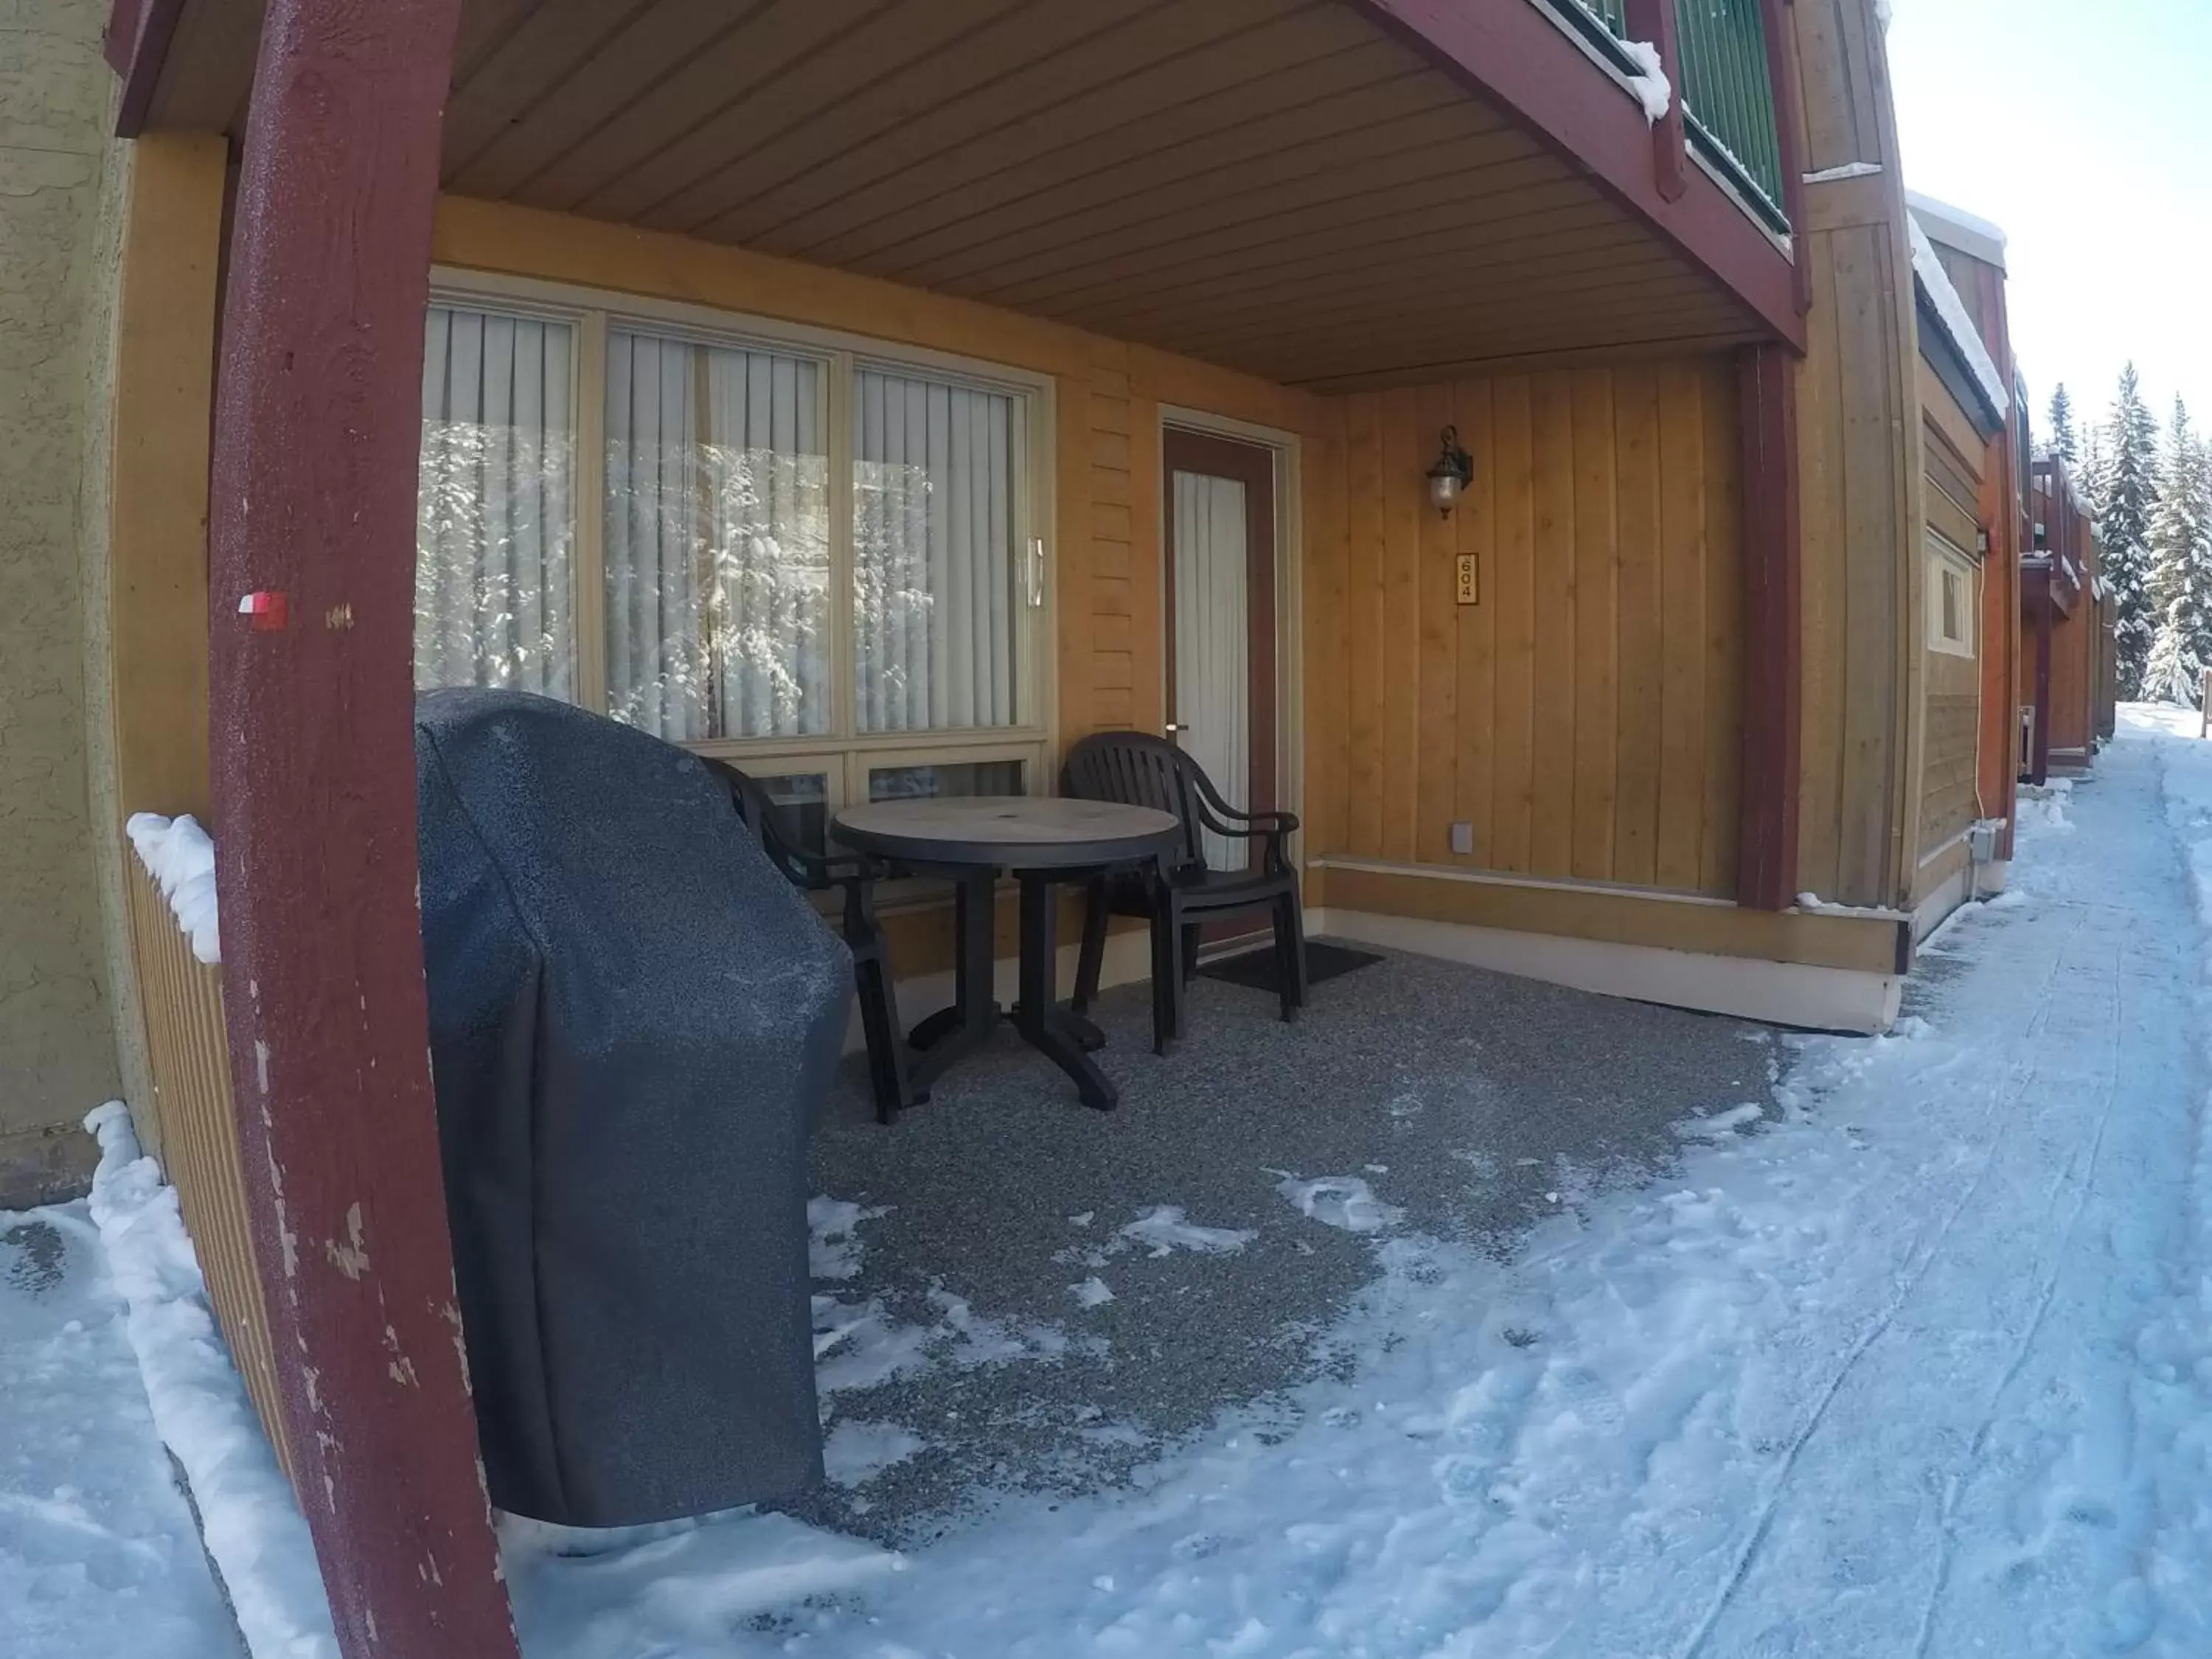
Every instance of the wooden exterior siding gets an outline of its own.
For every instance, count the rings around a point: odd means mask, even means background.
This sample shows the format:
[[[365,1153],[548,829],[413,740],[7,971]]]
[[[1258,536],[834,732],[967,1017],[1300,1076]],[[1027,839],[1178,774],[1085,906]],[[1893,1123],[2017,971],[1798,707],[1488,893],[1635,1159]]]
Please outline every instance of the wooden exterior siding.
[[[126,853],[128,920],[155,1095],[149,1105],[161,1139],[163,1174],[177,1189],[182,1214],[223,1337],[283,1470],[296,1482],[297,1468],[283,1412],[248,1199],[242,1180],[239,1133],[231,1091],[220,967],[198,963],[160,888],[132,853]]]
[[[1741,538],[1735,376],[1727,358],[1709,357],[1466,380],[1342,398],[1344,537],[1308,546],[1310,606],[1318,628],[1309,644],[1311,852],[1721,895],[1734,892],[1737,820]],[[1449,520],[1427,505],[1423,475],[1449,422],[1474,459],[1474,483]],[[1455,604],[1455,555],[1477,559],[1480,603]],[[1450,851],[1453,822],[1473,824],[1473,853]]]
[[[1972,656],[1936,648],[1931,617],[1917,617],[1923,651],[1918,774],[1914,791],[1918,852],[1910,896],[1916,904],[1941,885],[1956,868],[1955,842],[1978,818],[1989,815],[1980,762],[1986,737],[1982,709],[1986,680],[1980,657],[1987,647],[1987,586],[1991,576],[1984,509],[1985,477],[2004,459],[2005,431],[1986,439],[1924,356],[1917,365],[1920,399],[1926,571],[1932,586],[1944,546],[1974,565],[1975,595],[1983,607],[1962,620],[1972,646]]]
[[[1801,503],[1802,706],[1798,889],[1855,905],[1893,906],[1905,897],[1917,835],[1907,808],[1908,783],[1916,775],[1918,723],[1911,718],[1921,681],[1922,532],[1920,428],[1914,378],[1913,291],[1904,197],[1881,34],[1869,0],[1801,0],[1785,9],[1798,66],[1806,206],[1796,244],[1812,291],[1806,356],[1798,374]]]

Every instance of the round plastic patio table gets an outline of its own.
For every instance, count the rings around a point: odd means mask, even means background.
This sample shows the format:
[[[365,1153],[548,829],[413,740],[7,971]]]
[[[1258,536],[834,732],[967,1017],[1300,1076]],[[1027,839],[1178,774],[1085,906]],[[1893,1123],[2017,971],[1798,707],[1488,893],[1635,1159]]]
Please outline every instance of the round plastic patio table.
[[[1054,885],[1119,868],[1158,866],[1179,847],[1182,829],[1173,815],[1150,808],[1086,799],[981,796],[884,800],[839,812],[830,831],[836,840],[917,874],[947,878],[956,884],[956,1000],[918,1024],[908,1040],[919,1052],[911,1071],[913,1085],[921,1091],[989,1038],[1004,1013],[994,999],[994,891],[999,872],[1011,871],[1020,889],[1020,977],[1012,1022],[1021,1036],[1067,1072],[1085,1104],[1104,1110],[1117,1103],[1118,1090],[1089,1056],[1104,1040],[1096,1025],[1061,1007],[1057,1000]]]

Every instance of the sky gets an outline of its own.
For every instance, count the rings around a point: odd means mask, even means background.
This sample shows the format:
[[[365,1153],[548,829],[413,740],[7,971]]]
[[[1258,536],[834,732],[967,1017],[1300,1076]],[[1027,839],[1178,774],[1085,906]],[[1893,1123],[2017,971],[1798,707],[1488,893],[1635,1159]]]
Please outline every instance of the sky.
[[[2041,431],[2053,385],[2063,380],[2078,414],[2105,415],[2121,365],[2132,357],[2161,422],[2179,392],[2199,422],[2212,422],[2212,0],[1894,0],[1888,48],[1907,186],[1999,223],[2008,234],[2008,299],[2014,344]]]

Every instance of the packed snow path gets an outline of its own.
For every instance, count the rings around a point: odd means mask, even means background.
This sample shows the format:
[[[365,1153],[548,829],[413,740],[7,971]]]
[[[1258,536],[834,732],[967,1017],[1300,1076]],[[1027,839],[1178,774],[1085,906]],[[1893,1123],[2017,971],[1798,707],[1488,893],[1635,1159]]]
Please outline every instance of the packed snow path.
[[[2154,734],[2173,721],[2134,713],[2094,781],[2035,810],[2008,899],[1966,911],[1932,944],[1905,1030],[1882,1041],[1804,1039],[1765,1125],[1690,1124],[1680,1171],[1649,1190],[1602,1196],[1536,1229],[1509,1261],[1401,1233],[1377,1241],[1380,1279],[1328,1341],[1350,1364],[1287,1401],[1230,1419],[1120,1491],[1060,1504],[1012,1496],[969,1527],[899,1562],[795,1536],[781,1517],[738,1518],[612,1559],[518,1559],[516,1593],[532,1659],[795,1651],[844,1655],[1513,1656],[1986,1656],[2212,1653],[2212,1292],[2203,1213],[2203,954],[2191,857],[2212,878],[2212,747]]]
[[[103,1268],[103,1252],[84,1204],[77,1203],[20,1214],[0,1212],[0,1654],[9,1659],[236,1659],[243,1652],[155,1425],[125,1326],[126,1306]]]

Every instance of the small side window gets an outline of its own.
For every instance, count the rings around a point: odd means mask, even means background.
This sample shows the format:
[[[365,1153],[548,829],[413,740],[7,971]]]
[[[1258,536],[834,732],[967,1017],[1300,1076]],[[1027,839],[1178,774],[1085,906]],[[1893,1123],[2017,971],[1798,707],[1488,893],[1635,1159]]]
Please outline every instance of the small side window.
[[[1971,658],[1976,655],[1976,600],[1978,573],[1970,559],[1940,538],[1930,536],[1928,556],[1928,648],[1932,651]]]

